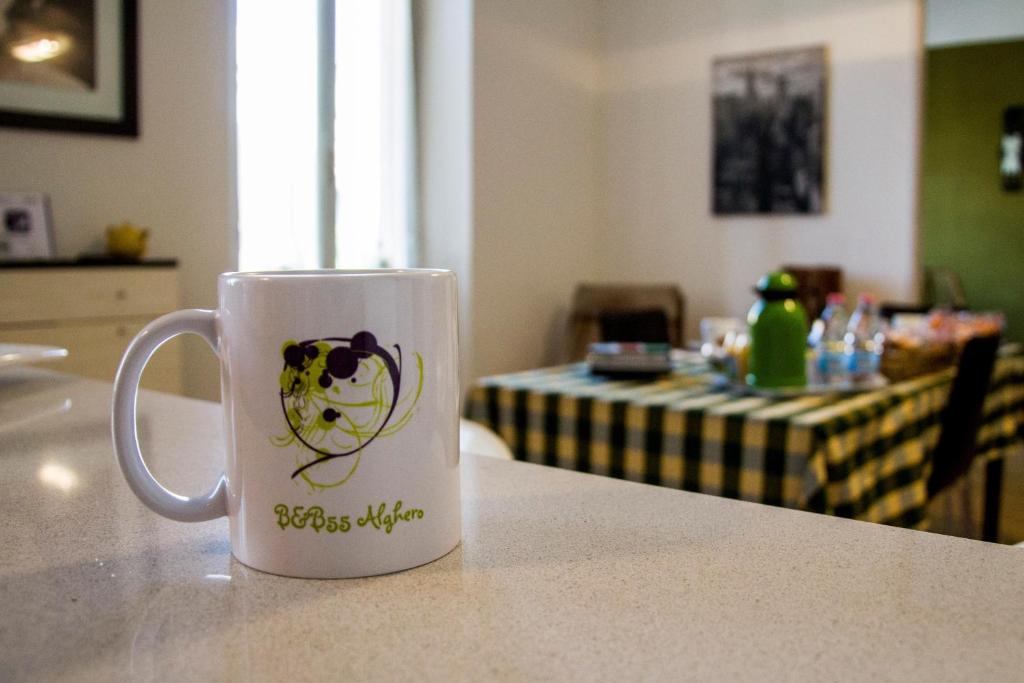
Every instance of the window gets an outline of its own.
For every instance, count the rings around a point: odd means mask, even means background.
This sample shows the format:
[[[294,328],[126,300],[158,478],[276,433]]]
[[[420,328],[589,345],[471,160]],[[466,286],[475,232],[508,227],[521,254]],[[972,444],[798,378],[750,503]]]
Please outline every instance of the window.
[[[239,268],[249,270],[328,267],[351,268],[410,265],[414,261],[415,155],[410,0],[360,0],[319,1],[287,4],[287,11],[265,3],[237,3],[237,91],[239,231]]]
[[[292,3],[287,12],[281,12],[281,6],[273,3],[241,2],[237,4],[237,82],[239,267],[244,270],[311,268],[322,264],[318,220],[317,135],[318,125],[317,96],[317,4],[309,2]]]

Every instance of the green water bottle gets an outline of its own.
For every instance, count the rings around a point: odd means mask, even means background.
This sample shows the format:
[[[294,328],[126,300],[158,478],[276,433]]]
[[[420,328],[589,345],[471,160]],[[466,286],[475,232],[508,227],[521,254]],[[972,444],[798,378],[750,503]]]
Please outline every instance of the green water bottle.
[[[796,298],[796,279],[787,272],[777,272],[761,277],[756,288],[761,298],[750,308],[747,319],[750,330],[750,339],[747,384],[761,388],[801,387],[806,385],[806,353],[808,330],[806,311]]]

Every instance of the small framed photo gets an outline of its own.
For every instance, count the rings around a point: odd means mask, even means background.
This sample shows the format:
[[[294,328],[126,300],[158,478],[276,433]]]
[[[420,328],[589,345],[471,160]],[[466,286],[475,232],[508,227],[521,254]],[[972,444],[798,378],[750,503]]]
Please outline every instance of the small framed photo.
[[[0,197],[0,261],[49,259],[55,257],[55,246],[49,202],[47,195],[40,193],[1,192]]]

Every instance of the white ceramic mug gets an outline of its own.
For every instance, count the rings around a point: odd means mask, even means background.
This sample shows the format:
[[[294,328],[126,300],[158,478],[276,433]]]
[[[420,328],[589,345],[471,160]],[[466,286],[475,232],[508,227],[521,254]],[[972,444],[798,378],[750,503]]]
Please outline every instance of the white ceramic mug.
[[[127,348],[114,385],[112,425],[116,456],[132,490],[151,509],[172,519],[193,522],[228,516],[233,554],[246,565],[275,574],[313,578],[360,577],[402,570],[435,560],[455,548],[460,538],[456,280],[452,272],[432,270],[370,270],[221,274],[218,310],[185,310],[163,316],[144,328]],[[224,475],[206,496],[190,499],[167,491],[150,474],[140,454],[136,432],[136,400],[139,378],[149,357],[163,342],[183,332],[202,336],[220,357],[226,442]]]

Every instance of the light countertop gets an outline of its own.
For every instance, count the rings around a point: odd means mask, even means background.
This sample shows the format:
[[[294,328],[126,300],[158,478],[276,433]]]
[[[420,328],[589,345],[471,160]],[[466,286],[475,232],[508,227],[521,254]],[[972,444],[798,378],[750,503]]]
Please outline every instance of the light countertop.
[[[38,370],[17,370],[0,373],[0,680],[313,680],[473,680],[774,679],[1019,680],[1024,670],[1024,550],[642,485],[552,468],[463,456],[463,543],[449,555],[419,569],[367,579],[327,581],[280,578],[248,569],[230,557],[226,520],[184,525],[156,516],[133,497],[115,464],[109,437],[109,385]],[[152,469],[168,488],[196,495],[220,468],[222,445],[218,405],[143,391],[140,401],[142,443]]]

